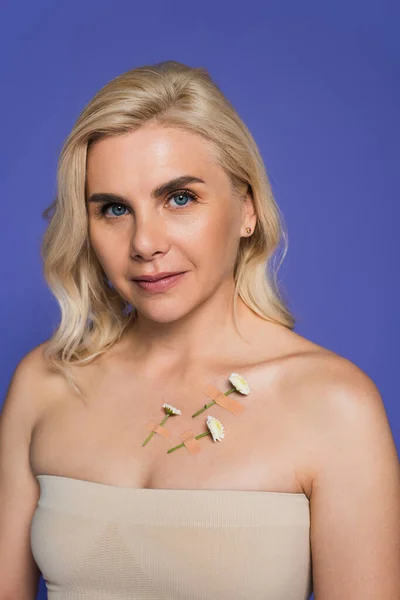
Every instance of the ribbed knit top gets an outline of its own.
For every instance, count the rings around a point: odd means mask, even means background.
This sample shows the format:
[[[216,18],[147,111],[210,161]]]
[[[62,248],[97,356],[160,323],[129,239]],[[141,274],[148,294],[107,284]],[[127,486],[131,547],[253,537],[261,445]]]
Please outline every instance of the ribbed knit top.
[[[158,489],[135,489],[52,475],[38,475],[40,497],[32,519],[30,536],[33,555],[46,583],[49,600],[250,600],[308,600],[312,591],[311,570],[309,501],[305,494],[252,491]]]

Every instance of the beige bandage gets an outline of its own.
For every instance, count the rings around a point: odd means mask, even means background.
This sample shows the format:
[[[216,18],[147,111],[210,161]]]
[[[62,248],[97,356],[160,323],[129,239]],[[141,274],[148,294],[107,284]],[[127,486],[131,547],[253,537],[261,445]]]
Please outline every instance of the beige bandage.
[[[161,435],[166,438],[170,437],[170,432],[163,427],[165,426],[162,426],[154,421],[151,421],[147,424],[146,429],[152,431],[153,431]]]
[[[191,430],[188,430],[181,434],[181,438],[184,444],[188,450],[190,454],[197,454],[201,451],[201,447],[198,440],[196,440],[194,434]]]
[[[237,416],[241,414],[244,410],[245,406],[241,404],[232,398],[222,393],[218,388],[211,384],[206,389],[204,392],[207,396],[213,400],[220,406],[228,410]]]

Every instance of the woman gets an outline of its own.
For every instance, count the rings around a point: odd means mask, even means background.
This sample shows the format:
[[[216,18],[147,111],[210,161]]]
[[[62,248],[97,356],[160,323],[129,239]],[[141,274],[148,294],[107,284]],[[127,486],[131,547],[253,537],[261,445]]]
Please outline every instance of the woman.
[[[15,371],[1,416],[0,544],[1,598],[35,598],[40,571],[45,576],[49,600],[69,594],[75,598],[262,599],[308,599],[313,590],[316,600],[357,599],[399,600],[400,479],[398,458],[381,398],[372,380],[353,363],[294,333],[294,321],[277,287],[275,257],[285,233],[259,151],[248,129],[205,70],[170,61],[129,71],[107,84],[82,111],[62,150],[59,164],[57,199],[46,213],[51,219],[43,241],[44,275],[61,308],[62,318],[52,337],[25,356]]]

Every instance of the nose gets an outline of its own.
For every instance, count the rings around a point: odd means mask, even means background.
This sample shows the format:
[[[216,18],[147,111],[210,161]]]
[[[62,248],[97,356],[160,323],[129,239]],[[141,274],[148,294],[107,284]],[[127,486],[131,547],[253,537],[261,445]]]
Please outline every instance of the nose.
[[[137,260],[150,260],[157,255],[166,253],[169,248],[165,226],[156,215],[153,213],[141,218],[135,218],[134,229],[130,245],[130,256]]]

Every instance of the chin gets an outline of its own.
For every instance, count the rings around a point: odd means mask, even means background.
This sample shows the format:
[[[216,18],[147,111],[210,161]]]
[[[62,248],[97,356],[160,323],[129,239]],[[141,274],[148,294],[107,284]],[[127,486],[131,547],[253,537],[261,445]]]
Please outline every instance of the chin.
[[[159,308],[153,310],[149,310],[141,311],[140,308],[137,308],[137,313],[139,318],[141,316],[147,320],[152,321],[156,323],[171,323],[185,317],[189,312],[188,310],[182,310],[182,307],[168,308],[160,306]]]

